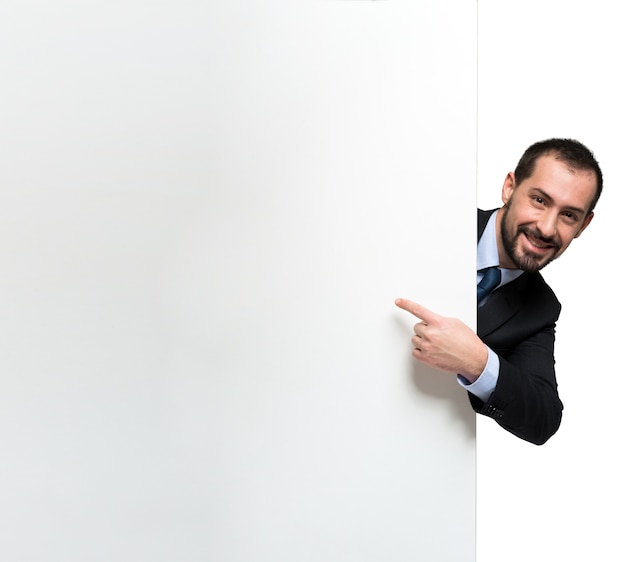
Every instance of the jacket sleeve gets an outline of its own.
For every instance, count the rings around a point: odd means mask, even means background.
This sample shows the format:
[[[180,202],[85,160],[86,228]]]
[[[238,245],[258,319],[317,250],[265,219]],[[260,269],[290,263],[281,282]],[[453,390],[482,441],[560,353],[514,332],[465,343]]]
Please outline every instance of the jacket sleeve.
[[[508,351],[501,353],[497,351],[501,363],[496,387],[486,402],[469,393],[470,403],[476,412],[493,418],[500,426],[520,438],[538,445],[544,444],[560,427],[563,407],[558,395],[554,364],[555,323],[524,340]]]

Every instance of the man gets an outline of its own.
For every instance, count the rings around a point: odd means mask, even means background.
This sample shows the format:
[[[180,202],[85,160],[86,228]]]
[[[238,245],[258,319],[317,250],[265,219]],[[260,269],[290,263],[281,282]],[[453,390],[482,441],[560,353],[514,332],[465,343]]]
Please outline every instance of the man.
[[[603,180],[600,168],[591,151],[579,142],[571,139],[550,139],[536,143],[527,149],[513,172],[507,173],[502,190],[503,207],[492,211],[478,211],[478,244],[477,277],[478,291],[477,334],[459,320],[440,316],[407,299],[396,299],[396,305],[421,319],[414,327],[413,356],[425,364],[457,375],[459,383],[467,389],[471,405],[476,412],[493,418],[504,428],[520,438],[539,445],[545,443],[559,428],[563,406],[558,396],[554,365],[555,328],[561,305],[539,271],[565,251],[573,239],[581,235],[594,217],[593,211],[602,191]],[[480,288],[492,277],[494,287]]]

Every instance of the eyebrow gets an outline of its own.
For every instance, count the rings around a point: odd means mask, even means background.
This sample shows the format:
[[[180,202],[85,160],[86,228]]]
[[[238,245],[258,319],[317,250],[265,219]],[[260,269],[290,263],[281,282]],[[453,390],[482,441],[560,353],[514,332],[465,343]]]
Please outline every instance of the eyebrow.
[[[554,203],[554,199],[544,191],[540,188],[536,187],[532,189],[542,197],[547,200],[551,203]],[[584,215],[586,212],[585,210],[577,207],[569,206],[564,207],[571,211]]]

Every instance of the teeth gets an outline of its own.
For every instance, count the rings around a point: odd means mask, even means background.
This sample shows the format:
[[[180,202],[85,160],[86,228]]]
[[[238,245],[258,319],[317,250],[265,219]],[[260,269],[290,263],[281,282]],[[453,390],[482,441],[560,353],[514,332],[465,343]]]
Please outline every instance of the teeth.
[[[530,241],[532,245],[538,248],[543,249],[549,248],[551,246],[548,244],[542,243],[531,235],[527,235],[528,240]]]

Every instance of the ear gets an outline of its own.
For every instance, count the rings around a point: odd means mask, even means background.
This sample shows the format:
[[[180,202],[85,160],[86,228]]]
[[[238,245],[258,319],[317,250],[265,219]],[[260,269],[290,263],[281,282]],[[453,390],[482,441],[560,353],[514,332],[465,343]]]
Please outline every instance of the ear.
[[[585,219],[584,221],[574,238],[578,238],[587,227],[593,218],[595,213],[591,212]]]
[[[515,176],[513,172],[509,172],[505,178],[504,183],[502,189],[502,200],[505,205],[509,202],[515,188]]]

